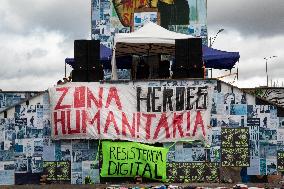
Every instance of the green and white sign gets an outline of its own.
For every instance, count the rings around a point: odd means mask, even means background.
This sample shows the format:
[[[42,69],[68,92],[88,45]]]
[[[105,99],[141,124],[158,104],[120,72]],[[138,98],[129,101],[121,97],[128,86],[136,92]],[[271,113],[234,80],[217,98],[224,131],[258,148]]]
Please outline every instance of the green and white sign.
[[[101,171],[101,177],[131,177],[140,176],[152,179],[164,181],[166,180],[166,160],[168,149],[161,147],[155,147],[147,145],[134,142],[118,142],[104,141],[102,143],[103,159],[103,163]]]

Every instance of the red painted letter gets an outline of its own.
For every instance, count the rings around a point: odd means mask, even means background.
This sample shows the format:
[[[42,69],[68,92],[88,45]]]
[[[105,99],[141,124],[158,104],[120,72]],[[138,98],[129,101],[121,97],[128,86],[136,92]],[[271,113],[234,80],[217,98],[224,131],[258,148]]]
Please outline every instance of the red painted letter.
[[[141,137],[139,136],[140,132],[139,134],[140,129],[140,125],[141,113],[139,113],[138,111],[136,120],[137,122],[137,138]]]
[[[68,130],[68,134],[75,134],[80,133],[80,129],[81,117],[81,112],[80,110],[76,110],[76,128],[74,129],[72,129],[70,124],[68,125],[67,126]],[[70,112],[69,113],[70,115]]]
[[[71,105],[61,105],[62,102],[64,98],[68,92],[69,88],[67,87],[64,87],[60,88],[56,88],[56,91],[61,91],[62,93],[54,109],[55,110],[70,108],[71,108]]]
[[[166,132],[166,138],[170,138],[170,133],[168,125],[166,113],[162,113],[162,114],[157,127],[155,131],[153,139],[157,139],[159,133],[161,128],[164,127],[164,128]]]
[[[113,99],[114,99],[117,106],[119,110],[122,110],[122,108],[120,100],[118,95],[117,90],[115,87],[111,87],[109,91],[109,92],[106,104],[106,108],[108,108],[112,100]]]
[[[100,111],[99,109],[95,115],[92,120],[90,120],[86,110],[82,110],[82,129],[83,133],[86,133],[86,129],[88,125],[88,124],[93,125],[96,120],[97,122],[97,131],[99,135],[100,133]]]
[[[146,124],[145,128],[146,134],[146,139],[150,139],[151,137],[151,132],[150,134],[151,130],[152,118],[154,118],[157,116],[154,114],[144,114],[143,112],[142,116],[146,117]]]
[[[190,116],[190,112],[191,111],[187,112],[187,129],[186,136],[190,136],[190,132],[191,122]]]
[[[87,90],[87,107],[89,108],[93,107],[91,105],[92,102],[94,102],[98,109],[102,108],[102,101],[103,89],[101,86],[99,89],[99,94],[98,99],[96,99],[92,92],[88,87]]]
[[[174,112],[173,125],[173,138],[177,137],[176,136],[176,130],[178,129],[179,132],[181,137],[184,137],[182,126],[183,120],[183,114],[179,114],[179,115],[175,113]]]
[[[80,108],[85,107],[85,101],[86,97],[85,92],[85,87],[83,86],[81,87],[77,87],[75,88],[74,97],[74,108]]]
[[[206,132],[205,134],[205,129],[201,113],[200,111],[197,111],[195,123],[193,132],[193,136],[195,136],[198,125],[199,126],[203,127],[202,128],[203,135],[205,138]]]
[[[136,127],[135,122],[135,113],[133,113],[133,115],[132,128],[130,125],[124,112],[122,112],[122,135],[126,136],[126,125],[130,133],[133,138],[135,137],[135,125]]]
[[[117,135],[119,135],[119,129],[115,120],[115,118],[112,111],[110,111],[107,117],[106,124],[104,129],[104,133],[107,133],[110,123],[112,122],[115,128]]]
[[[60,111],[60,115],[61,113],[60,118],[58,118],[58,114],[59,112],[54,112],[53,114],[54,118],[55,132],[54,131],[55,135],[58,135],[58,123],[61,123],[61,128],[63,136],[65,133],[66,135],[65,124],[65,111]]]

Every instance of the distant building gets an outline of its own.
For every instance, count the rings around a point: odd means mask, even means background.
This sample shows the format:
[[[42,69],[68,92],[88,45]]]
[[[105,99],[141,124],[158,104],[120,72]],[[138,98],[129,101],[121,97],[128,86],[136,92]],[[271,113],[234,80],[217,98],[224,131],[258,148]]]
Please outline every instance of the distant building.
[[[284,107],[284,87],[257,87],[255,88],[244,88],[243,90],[251,94],[258,96],[262,98],[270,101],[274,103],[283,107]]]

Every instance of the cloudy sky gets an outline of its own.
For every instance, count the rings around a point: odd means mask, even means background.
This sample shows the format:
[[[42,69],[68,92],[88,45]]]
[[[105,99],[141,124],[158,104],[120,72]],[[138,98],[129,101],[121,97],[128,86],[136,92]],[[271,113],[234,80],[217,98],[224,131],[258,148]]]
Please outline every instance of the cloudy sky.
[[[52,86],[60,79],[64,76],[64,59],[67,57],[73,57],[73,43],[74,39],[90,39],[90,0],[70,0],[66,1],[50,0],[0,0],[0,7],[0,89],[5,90],[44,90]],[[242,87],[253,87],[262,85],[266,85],[265,62],[264,57],[277,56],[279,57],[269,60],[268,70],[270,78],[280,87],[284,81],[284,55],[282,55],[284,48],[284,0],[208,0],[208,24],[209,36],[214,36],[219,29],[225,29],[218,36],[212,47],[223,50],[240,52],[241,58],[237,66],[239,70],[239,80],[232,84]],[[215,69],[212,76],[219,77],[230,72],[221,72]],[[222,79],[228,82],[234,82],[234,76]]]
[[[268,62],[269,86],[271,78],[276,84],[278,80],[278,86],[282,86],[282,82],[284,82],[284,16],[284,0],[208,0],[208,28],[210,36],[214,36],[217,31],[221,28],[225,29],[222,33],[221,32],[212,47],[230,51],[236,51],[240,52],[240,62],[236,65],[239,69],[239,80],[233,83],[240,87],[253,87],[266,85],[265,61],[263,57],[278,56],[277,58],[271,59]],[[228,77],[224,81],[232,82],[235,77]],[[220,72],[216,71],[212,75],[216,77],[221,76]],[[236,73],[236,69],[232,71]]]

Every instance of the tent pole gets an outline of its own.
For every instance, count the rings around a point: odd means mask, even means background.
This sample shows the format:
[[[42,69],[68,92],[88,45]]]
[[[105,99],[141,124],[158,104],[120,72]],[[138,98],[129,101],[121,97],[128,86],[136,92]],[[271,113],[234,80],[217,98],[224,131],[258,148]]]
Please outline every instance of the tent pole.
[[[65,76],[63,77],[66,77],[66,71],[67,73],[66,68],[66,61],[65,63]]]
[[[112,69],[111,76],[111,80],[118,80],[117,70],[116,59],[116,43],[114,43],[112,57],[111,63]]]

